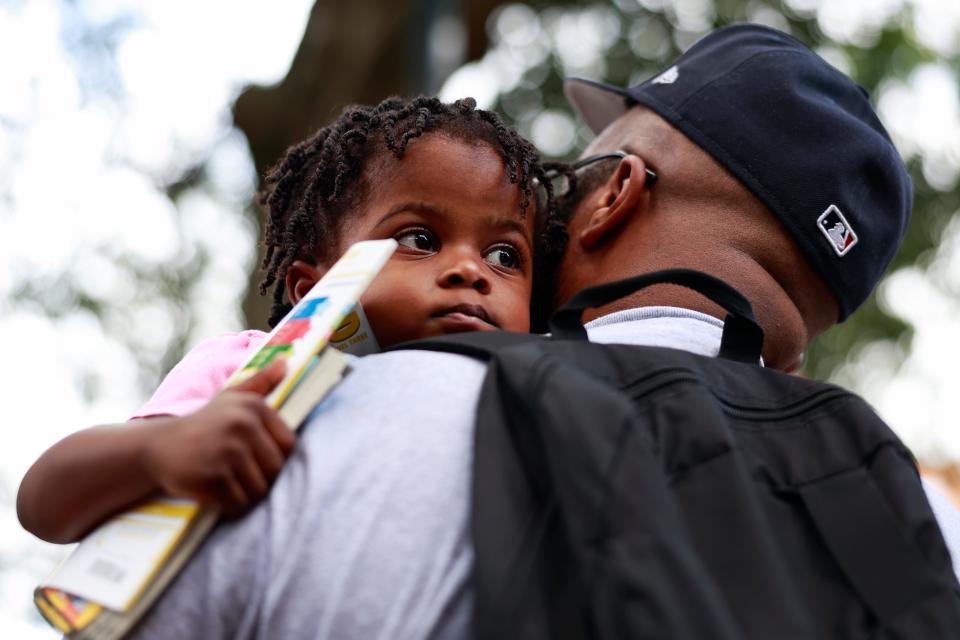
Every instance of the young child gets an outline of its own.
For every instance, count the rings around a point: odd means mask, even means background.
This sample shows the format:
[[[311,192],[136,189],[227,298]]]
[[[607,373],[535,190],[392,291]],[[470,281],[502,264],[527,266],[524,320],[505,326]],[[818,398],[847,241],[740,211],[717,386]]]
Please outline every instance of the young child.
[[[452,332],[499,329],[529,331],[535,254],[562,245],[563,227],[555,215],[551,188],[534,147],[493,114],[477,108],[472,98],[446,104],[427,96],[410,100],[391,98],[374,107],[348,107],[336,121],[289,149],[267,176],[259,200],[266,214],[263,294],[274,286],[270,325],[276,324],[351,244],[360,240],[394,238],[400,246],[361,299],[361,305],[380,346]],[[171,372],[132,422],[94,427],[68,436],[45,452],[25,475],[16,500],[21,525],[45,541],[71,543],[114,513],[159,492],[218,504],[228,514],[238,514],[264,496],[294,446],[290,430],[262,400],[284,375],[281,360],[230,390],[219,392],[227,378],[265,338],[264,332],[247,331],[206,341],[189,353]]]

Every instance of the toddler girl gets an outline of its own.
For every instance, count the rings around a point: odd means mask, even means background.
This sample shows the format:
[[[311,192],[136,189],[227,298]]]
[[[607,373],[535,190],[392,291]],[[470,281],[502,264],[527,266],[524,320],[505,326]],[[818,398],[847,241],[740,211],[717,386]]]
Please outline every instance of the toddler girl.
[[[360,302],[380,346],[458,331],[493,330],[529,331],[535,265],[562,246],[564,230],[554,211],[552,192],[534,147],[491,112],[478,109],[471,98],[447,104],[429,96],[406,100],[390,98],[374,107],[349,107],[335,121],[288,150],[267,176],[259,200],[266,214],[263,293],[274,287],[270,324],[278,322],[350,245],[359,240],[394,238],[400,245]],[[206,341],[189,353],[171,372],[132,422],[94,427],[71,435],[47,450],[27,472],[17,496],[18,515],[23,526],[46,541],[73,542],[109,516],[158,492],[218,504],[227,515],[239,513],[264,496],[293,447],[293,434],[261,399],[284,376],[281,360],[236,386],[220,391],[227,378],[265,338],[264,332],[247,331]]]

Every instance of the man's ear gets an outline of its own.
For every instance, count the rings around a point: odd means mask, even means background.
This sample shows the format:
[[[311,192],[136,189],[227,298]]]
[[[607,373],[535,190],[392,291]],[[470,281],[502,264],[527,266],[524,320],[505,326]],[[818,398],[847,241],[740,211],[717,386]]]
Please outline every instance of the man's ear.
[[[295,260],[287,270],[285,277],[285,286],[288,297],[293,305],[297,304],[302,297],[321,279],[328,269],[322,266],[310,264],[301,260]]]
[[[596,207],[589,216],[587,223],[579,234],[580,245],[585,251],[589,251],[616,233],[622,224],[641,204],[647,190],[646,181],[646,165],[643,159],[635,155],[630,155],[620,160],[617,168],[596,195]]]

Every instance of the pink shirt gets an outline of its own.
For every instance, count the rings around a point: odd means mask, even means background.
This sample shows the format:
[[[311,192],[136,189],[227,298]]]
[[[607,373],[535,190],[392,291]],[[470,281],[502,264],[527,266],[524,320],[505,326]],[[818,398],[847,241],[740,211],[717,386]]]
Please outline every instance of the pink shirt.
[[[257,330],[246,330],[238,333],[230,333],[205,340],[188,352],[163,380],[150,399],[131,419],[162,415],[182,416],[194,412],[206,404],[214,395],[220,391],[228,378],[248,358],[252,351],[262,345],[268,334]]]

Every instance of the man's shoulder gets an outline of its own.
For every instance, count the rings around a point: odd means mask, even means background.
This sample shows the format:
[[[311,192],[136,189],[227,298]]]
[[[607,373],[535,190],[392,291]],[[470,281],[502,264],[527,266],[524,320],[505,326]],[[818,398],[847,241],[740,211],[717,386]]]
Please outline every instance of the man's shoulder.
[[[485,363],[466,356],[422,350],[401,350],[350,358],[351,373],[335,388],[325,409],[335,414],[374,413],[385,407],[417,407],[425,403],[434,406],[444,405],[453,411],[458,403],[472,408],[478,394],[486,369]]]
[[[420,374],[431,377],[436,371],[474,373],[485,368],[484,363],[470,356],[418,349],[403,349],[364,356],[360,358],[352,359],[351,365],[356,372],[363,372],[363,375],[377,375],[386,376]]]
[[[955,572],[960,579],[960,512],[940,486],[934,481],[923,477],[923,487],[942,534],[953,559]]]

